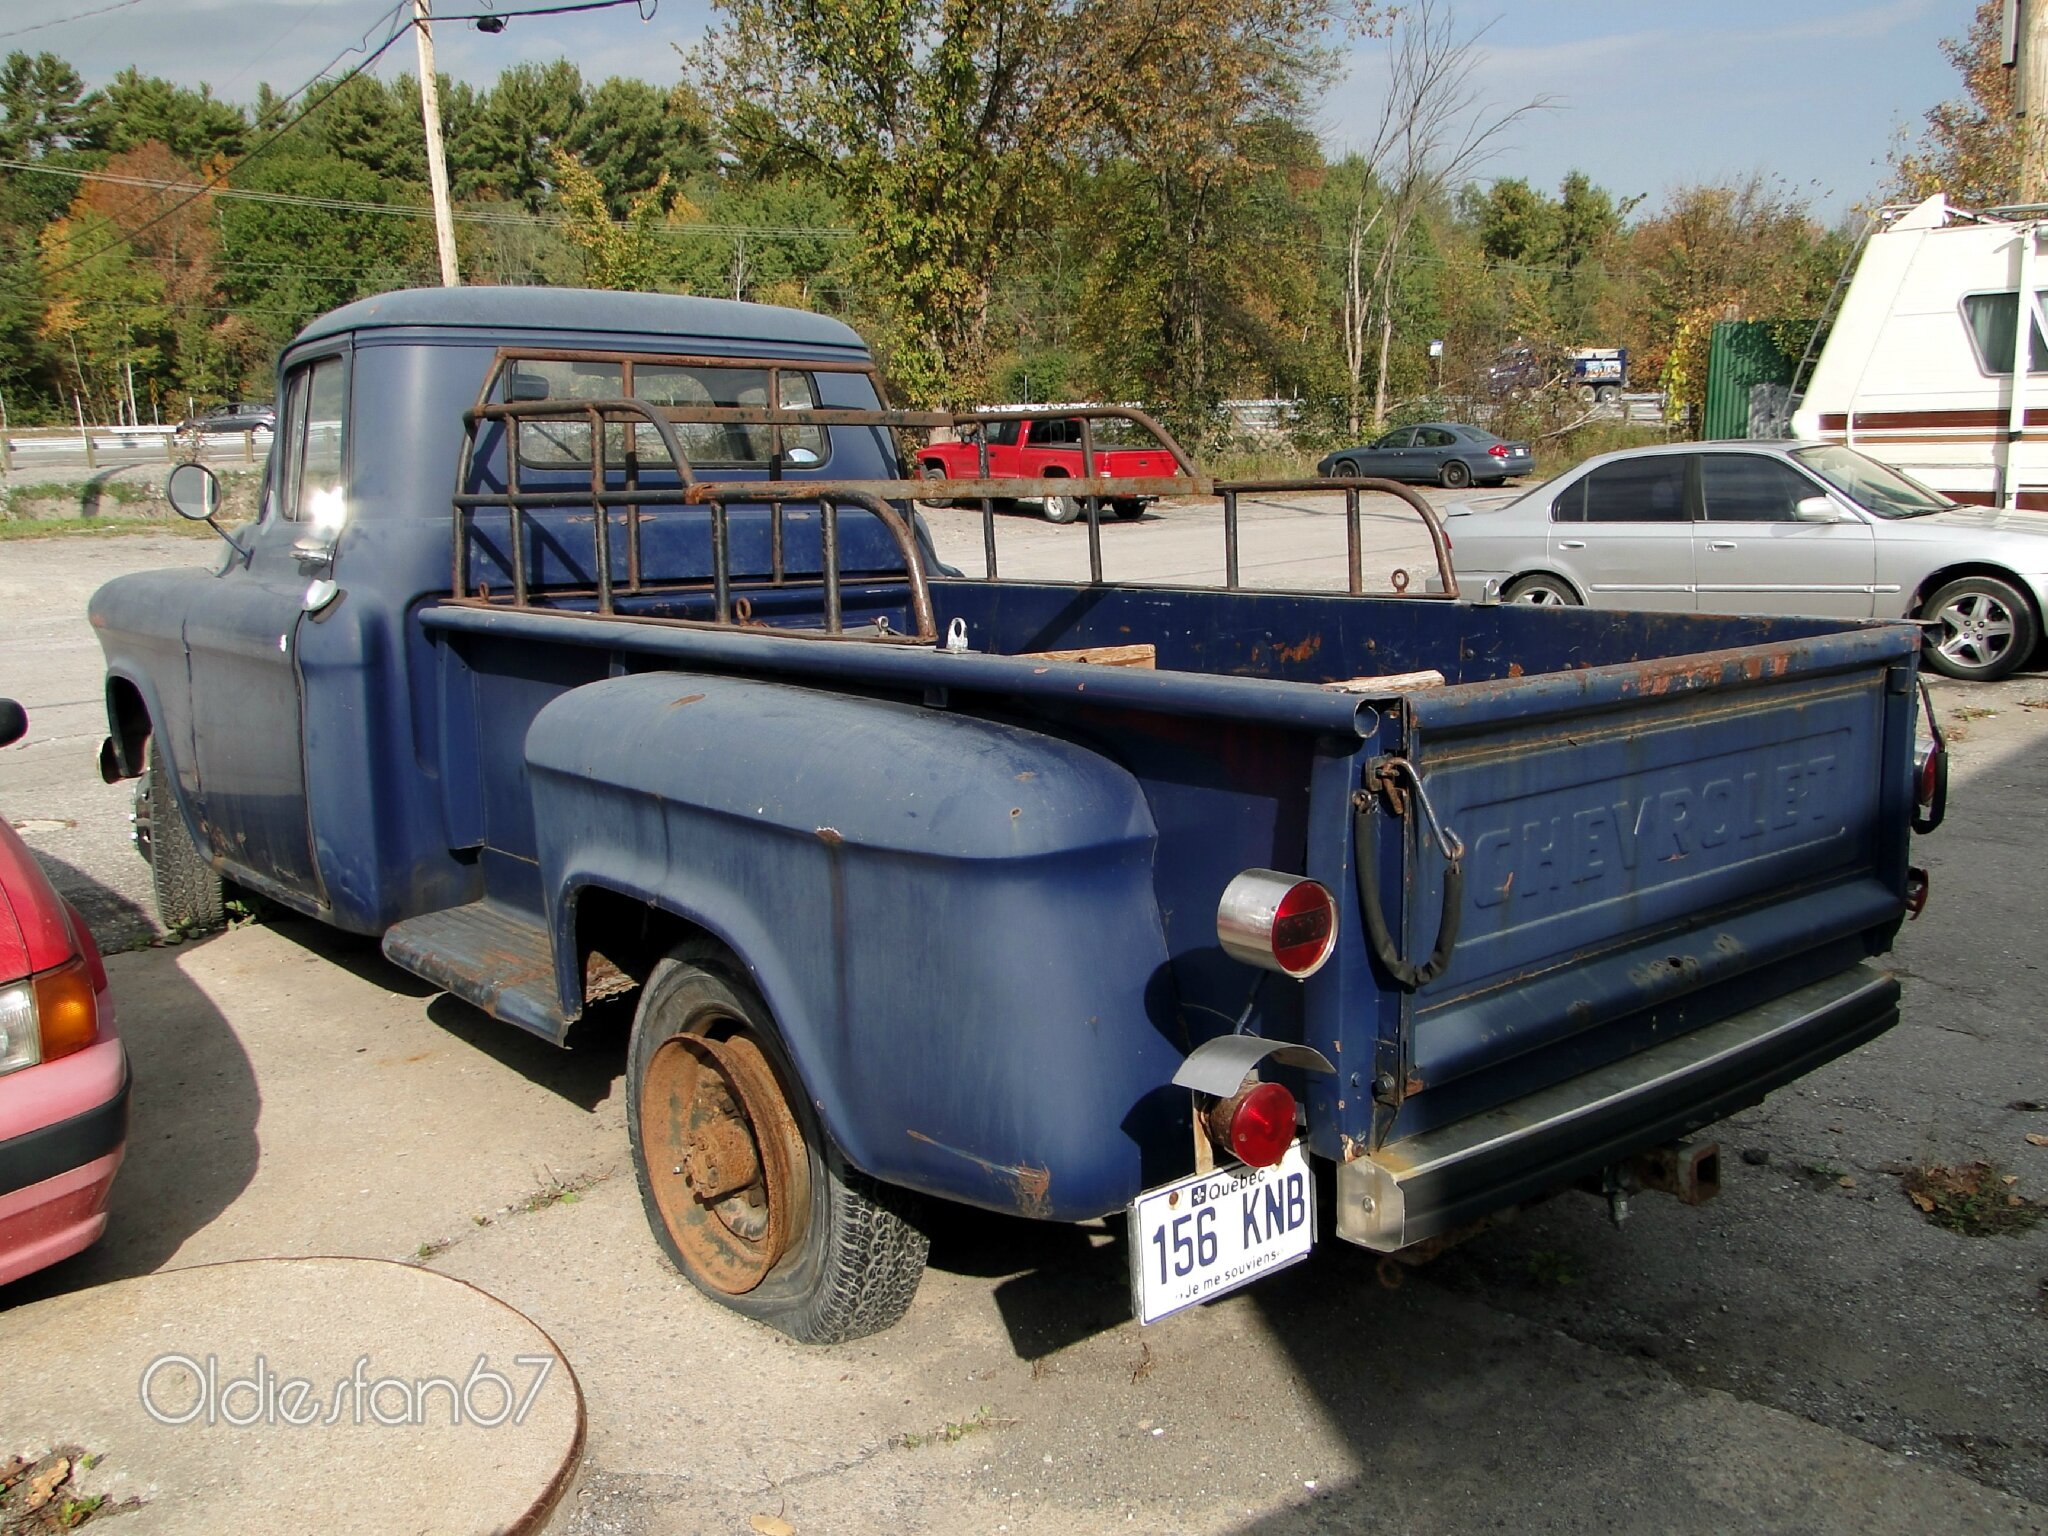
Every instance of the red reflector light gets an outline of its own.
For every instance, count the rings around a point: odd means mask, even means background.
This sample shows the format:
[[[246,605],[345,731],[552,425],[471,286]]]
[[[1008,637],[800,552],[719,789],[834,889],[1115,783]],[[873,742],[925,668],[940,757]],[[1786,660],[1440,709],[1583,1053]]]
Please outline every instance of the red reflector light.
[[[1246,870],[1232,880],[1219,903],[1217,918],[1218,942],[1233,958],[1300,979],[1314,973],[1327,961],[1334,948],[1337,929],[1336,903],[1328,890],[1317,882],[1271,870]]]
[[[1296,1105],[1292,1094],[1278,1083],[1260,1083],[1243,1094],[1230,1120],[1229,1135],[1230,1152],[1241,1161],[1252,1167],[1268,1167],[1278,1162],[1293,1142],[1296,1130]]]

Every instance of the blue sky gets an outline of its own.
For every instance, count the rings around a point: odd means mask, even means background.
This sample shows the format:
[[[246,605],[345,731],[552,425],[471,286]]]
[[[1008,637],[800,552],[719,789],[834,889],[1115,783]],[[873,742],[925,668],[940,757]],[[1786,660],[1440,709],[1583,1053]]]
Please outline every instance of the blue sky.
[[[1682,6],[1671,0],[1468,0],[1455,11],[1464,32],[1486,27],[1474,82],[1486,100],[1508,107],[1547,93],[1557,105],[1518,123],[1482,176],[1521,176],[1548,188],[1575,167],[1620,196],[1646,194],[1650,207],[1677,185],[1767,173],[1832,219],[1877,191],[1895,135],[1960,86],[1937,44],[1968,25],[1971,0],[1720,0],[1711,6]],[[389,0],[137,0],[119,11],[0,38],[0,48],[50,49],[68,58],[95,84],[129,63],[189,85],[208,81],[223,98],[249,100],[260,80],[290,90],[361,34]],[[436,29],[438,63],[444,72],[483,83],[509,62],[566,55],[594,80],[618,72],[665,83],[676,78],[676,47],[694,44],[712,16],[707,0],[660,0],[652,20],[643,23],[632,8],[514,22],[496,37],[453,22]],[[1333,152],[1355,145],[1370,135],[1384,72],[1384,45],[1366,41],[1350,50],[1348,77],[1319,105],[1318,126]],[[74,14],[108,0],[10,0],[0,11],[0,34]],[[380,74],[416,68],[409,38],[386,55]],[[482,9],[474,0],[439,0],[442,10]],[[498,0],[508,11],[532,0]]]

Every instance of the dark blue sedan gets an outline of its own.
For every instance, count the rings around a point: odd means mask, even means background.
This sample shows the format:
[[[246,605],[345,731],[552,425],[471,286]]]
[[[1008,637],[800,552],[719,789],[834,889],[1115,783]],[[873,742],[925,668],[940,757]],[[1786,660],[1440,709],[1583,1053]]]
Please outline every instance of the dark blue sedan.
[[[1374,477],[1457,488],[1477,483],[1497,485],[1509,478],[1534,472],[1534,455],[1527,442],[1508,442],[1469,424],[1436,422],[1398,428],[1365,446],[1334,451],[1318,463],[1317,472],[1326,477]]]

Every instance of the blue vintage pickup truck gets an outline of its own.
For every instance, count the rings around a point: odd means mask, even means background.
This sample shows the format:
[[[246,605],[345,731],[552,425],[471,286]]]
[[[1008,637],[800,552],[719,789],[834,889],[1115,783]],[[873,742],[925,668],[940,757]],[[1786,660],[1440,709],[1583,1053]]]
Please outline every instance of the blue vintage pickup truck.
[[[1415,494],[1382,482],[1340,482],[1352,534],[1351,593],[1244,591],[1236,579],[1236,498],[1274,486],[1214,484],[1157,428],[1181,473],[1139,483],[1085,473],[1053,489],[1088,498],[1089,582],[1002,578],[990,505],[1047,492],[1032,482],[909,481],[901,435],[976,419],[892,409],[861,339],[824,316],[722,301],[553,289],[389,293],[318,319],[285,349],[263,507],[213,568],[119,577],[90,606],[107,661],[107,777],[137,779],[138,830],[166,925],[217,922],[225,881],[381,943],[391,959],[505,1021],[570,1047],[594,1010],[634,1009],[625,1082],[632,1154],[654,1237],[708,1296],[806,1341],[842,1340],[889,1326],[912,1301],[937,1200],[1066,1221],[1125,1216],[1136,1311],[1147,1322],[1302,1257],[1320,1234],[1411,1256],[1556,1189],[1712,1191],[1712,1150],[1681,1139],[1889,1028],[1899,988],[1873,964],[1926,888],[1908,854],[1942,764],[1916,741],[1918,632],[1906,624],[1528,609],[1436,595],[1358,596],[1358,498]],[[1194,491],[1220,495],[1227,580],[1212,590],[1102,580],[1101,501]],[[966,576],[940,563],[911,498],[984,499],[985,570]],[[173,473],[181,510],[212,513],[211,476],[196,466]]]

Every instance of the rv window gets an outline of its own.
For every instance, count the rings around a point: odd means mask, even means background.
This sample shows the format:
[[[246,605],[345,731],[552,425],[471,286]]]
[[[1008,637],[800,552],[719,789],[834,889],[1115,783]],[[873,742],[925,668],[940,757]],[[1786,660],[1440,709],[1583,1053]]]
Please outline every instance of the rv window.
[[[1966,295],[1962,301],[1964,316],[1981,369],[1992,376],[2011,375],[2016,339],[2017,292]],[[2029,373],[2048,372],[2048,342],[2044,342],[2040,309],[2048,293],[2036,291],[2029,363]]]

